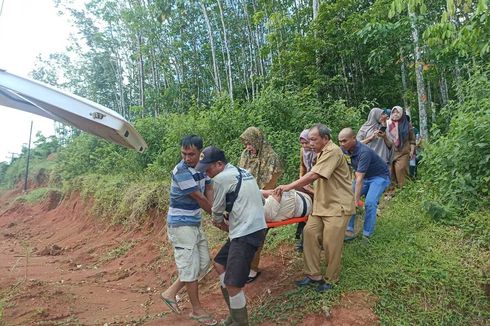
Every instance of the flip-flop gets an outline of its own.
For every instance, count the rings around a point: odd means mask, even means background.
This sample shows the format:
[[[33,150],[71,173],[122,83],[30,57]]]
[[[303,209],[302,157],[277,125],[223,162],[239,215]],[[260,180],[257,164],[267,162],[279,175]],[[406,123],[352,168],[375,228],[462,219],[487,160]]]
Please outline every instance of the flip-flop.
[[[161,293],[160,296],[163,301],[173,312],[177,314],[181,314],[181,312],[178,306],[177,302],[171,299],[165,298],[163,295],[163,293]]]
[[[214,326],[218,324],[218,321],[216,320],[210,315],[195,316],[191,314],[189,315],[190,319],[191,319],[197,322],[201,325],[208,326]]]
[[[254,281],[260,276],[261,272],[259,271],[254,277],[250,277],[250,276],[247,278],[246,283],[250,283]]]

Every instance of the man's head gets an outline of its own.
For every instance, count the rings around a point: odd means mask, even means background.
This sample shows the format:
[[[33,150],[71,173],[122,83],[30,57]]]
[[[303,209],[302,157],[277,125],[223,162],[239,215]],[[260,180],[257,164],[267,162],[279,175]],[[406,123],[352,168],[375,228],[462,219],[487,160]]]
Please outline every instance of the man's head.
[[[308,136],[310,144],[310,147],[314,149],[316,153],[320,153],[327,143],[330,141],[331,137],[331,132],[329,128],[323,124],[315,124],[309,131]]]
[[[351,128],[345,128],[340,131],[338,138],[340,146],[345,150],[352,152],[354,149],[356,145],[356,136],[354,132]]]
[[[203,146],[203,142],[202,138],[196,135],[190,135],[182,138],[180,143],[181,147],[181,156],[185,163],[191,167],[195,167],[199,160],[199,156],[201,152]]]
[[[228,162],[224,153],[222,150],[214,146],[209,146],[204,149],[201,153],[199,161],[196,166],[196,170],[206,173],[210,178],[212,178],[224,170],[225,167]]]

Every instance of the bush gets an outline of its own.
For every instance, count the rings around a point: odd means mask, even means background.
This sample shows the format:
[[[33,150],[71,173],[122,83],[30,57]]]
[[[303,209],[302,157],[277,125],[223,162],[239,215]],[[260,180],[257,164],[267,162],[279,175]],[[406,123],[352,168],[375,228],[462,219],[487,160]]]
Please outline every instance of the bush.
[[[299,162],[299,132],[317,122],[322,122],[331,127],[335,136],[342,127],[350,126],[357,128],[369,107],[365,104],[355,107],[349,107],[342,101],[321,104],[312,92],[306,91],[300,93],[280,92],[267,88],[255,101],[248,103],[235,102],[233,106],[226,97],[218,97],[209,108],[195,106],[185,113],[170,113],[154,118],[146,118],[136,121],[135,125],[149,146],[145,153],[139,154],[101,140],[86,134],[79,136],[60,152],[58,171],[65,180],[89,173],[100,174],[110,174],[115,172],[131,176],[135,180],[142,179],[150,181],[168,179],[173,168],[180,158],[179,151],[179,142],[184,135],[195,134],[202,136],[206,145],[214,145],[223,149],[232,163],[237,163],[243,148],[238,136],[249,126],[255,126],[263,129],[269,142],[284,161],[286,169],[281,183],[290,181],[297,177]]]
[[[490,160],[490,97],[490,83],[488,77],[490,65],[483,69],[475,70],[473,75],[462,87],[464,94],[464,103],[451,103],[448,110],[454,113],[445,134],[441,132],[445,127],[435,127],[432,131],[435,136],[435,140],[424,148],[424,156],[421,166],[422,182],[434,195],[435,203],[426,206],[429,213],[433,212],[438,217],[445,219],[451,216],[450,211],[458,213],[465,211],[476,211],[488,205],[490,178],[488,171]]]

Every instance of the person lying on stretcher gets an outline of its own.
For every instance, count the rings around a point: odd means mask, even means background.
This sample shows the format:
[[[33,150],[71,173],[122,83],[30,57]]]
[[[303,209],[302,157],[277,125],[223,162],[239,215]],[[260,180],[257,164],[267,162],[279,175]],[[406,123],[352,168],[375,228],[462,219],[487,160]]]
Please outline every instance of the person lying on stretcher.
[[[305,192],[294,190],[283,192],[282,197],[277,195],[273,194],[273,190],[261,190],[264,200],[265,216],[266,222],[273,222],[282,221],[290,218],[307,216],[311,214],[312,206],[312,197]]]

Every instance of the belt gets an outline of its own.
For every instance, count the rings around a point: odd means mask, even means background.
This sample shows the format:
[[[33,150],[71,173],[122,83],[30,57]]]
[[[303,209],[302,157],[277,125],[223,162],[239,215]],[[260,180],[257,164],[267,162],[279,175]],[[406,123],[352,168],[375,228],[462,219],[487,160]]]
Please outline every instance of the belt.
[[[306,216],[307,210],[307,204],[306,200],[304,196],[301,192],[295,192],[298,194],[302,201],[303,207],[303,208],[302,212],[301,217]]]

